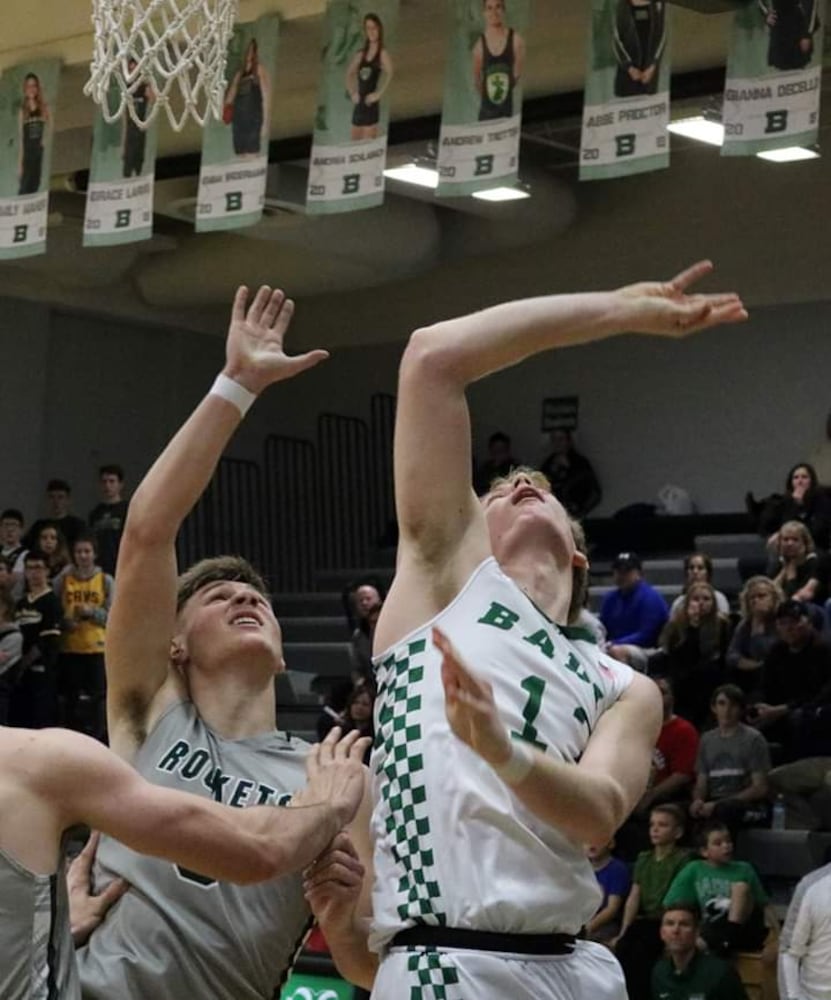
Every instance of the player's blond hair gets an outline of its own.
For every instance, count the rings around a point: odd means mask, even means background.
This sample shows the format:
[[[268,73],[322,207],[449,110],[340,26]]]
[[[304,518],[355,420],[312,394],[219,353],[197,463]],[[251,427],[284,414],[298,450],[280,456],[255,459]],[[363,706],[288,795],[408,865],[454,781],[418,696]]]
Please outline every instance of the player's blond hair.
[[[269,595],[264,579],[246,559],[235,555],[224,555],[201,560],[189,568],[179,577],[177,591],[177,611],[178,613],[193,595],[210,584],[225,581],[240,582],[248,584],[265,597]]]
[[[587,566],[572,566],[572,590],[567,619],[568,625],[575,622],[584,606],[588,590],[589,570]],[[550,494],[553,493],[549,479],[540,471],[527,466],[518,466],[510,470],[508,475],[494,478],[490,483],[488,493],[503,485],[510,484],[517,475],[526,475],[533,486]],[[585,532],[581,524],[573,518],[568,517],[576,550],[588,556]]]

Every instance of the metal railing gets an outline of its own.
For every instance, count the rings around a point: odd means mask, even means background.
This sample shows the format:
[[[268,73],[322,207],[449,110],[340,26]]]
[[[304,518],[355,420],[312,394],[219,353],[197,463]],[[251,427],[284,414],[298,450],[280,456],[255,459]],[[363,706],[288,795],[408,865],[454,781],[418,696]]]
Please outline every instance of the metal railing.
[[[321,544],[318,566],[322,569],[356,568],[365,565],[370,546],[374,481],[369,444],[369,428],[363,420],[326,413],[318,417],[318,513]]]
[[[320,544],[320,527],[317,512],[317,473],[315,448],[310,442],[271,434],[265,441],[265,476],[271,546],[269,554],[270,575],[273,587],[277,591],[299,592],[312,590],[314,586],[314,572],[318,563]]]
[[[261,469],[256,462],[230,458],[222,458],[207,489],[183,524],[177,537],[177,557],[181,568],[185,567],[205,557],[222,554],[241,554],[268,575],[270,571],[268,531]]]
[[[372,544],[378,544],[379,540],[387,535],[395,519],[395,510],[393,468],[393,443],[396,405],[396,398],[389,394],[378,393],[372,396],[370,403],[370,419],[371,453],[373,470],[372,511]]]

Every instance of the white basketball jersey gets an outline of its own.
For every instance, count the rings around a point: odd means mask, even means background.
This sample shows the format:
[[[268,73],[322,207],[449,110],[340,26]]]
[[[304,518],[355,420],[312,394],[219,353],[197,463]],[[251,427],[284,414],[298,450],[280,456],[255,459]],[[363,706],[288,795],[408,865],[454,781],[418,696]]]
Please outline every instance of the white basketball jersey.
[[[398,931],[415,923],[509,933],[577,933],[596,911],[602,896],[582,846],[534,817],[482,759],[452,734],[446,718],[439,655],[430,638],[432,625],[440,625],[470,668],[492,684],[499,713],[514,738],[524,739],[558,760],[577,763],[600,716],[619,698],[632,679],[632,670],[600,652],[589,632],[555,625],[501,569],[493,557],[476,569],[464,588],[446,609],[375,659],[379,691],[375,706],[376,738],[370,765],[375,803],[372,820],[375,874],[371,946],[379,951]]]

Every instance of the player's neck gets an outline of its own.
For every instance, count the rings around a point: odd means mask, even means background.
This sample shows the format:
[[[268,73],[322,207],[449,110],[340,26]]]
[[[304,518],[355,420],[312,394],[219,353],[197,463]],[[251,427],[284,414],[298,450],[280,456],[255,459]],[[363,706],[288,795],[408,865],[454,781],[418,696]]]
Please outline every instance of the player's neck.
[[[189,677],[190,696],[198,711],[200,718],[215,732],[226,739],[244,739],[276,729],[276,716],[273,677],[260,677],[255,679],[237,674],[202,676],[196,671],[191,671]]]
[[[552,554],[527,551],[512,554],[500,563],[502,570],[512,579],[537,607],[541,610],[553,621],[559,624],[566,624],[572,593],[572,568],[560,566]]]

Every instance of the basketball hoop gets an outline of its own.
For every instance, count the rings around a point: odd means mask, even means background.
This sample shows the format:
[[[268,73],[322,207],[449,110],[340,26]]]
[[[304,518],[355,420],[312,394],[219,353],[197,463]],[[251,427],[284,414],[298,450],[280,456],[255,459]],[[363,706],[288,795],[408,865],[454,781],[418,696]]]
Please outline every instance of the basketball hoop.
[[[106,122],[117,121],[126,110],[137,127],[147,129],[163,107],[174,130],[180,131],[190,118],[202,126],[210,114],[221,119],[224,92],[227,49],[232,35],[238,0],[93,0],[94,49],[89,78],[84,90],[100,107]]]

